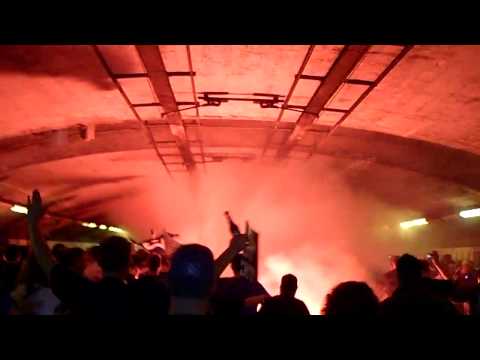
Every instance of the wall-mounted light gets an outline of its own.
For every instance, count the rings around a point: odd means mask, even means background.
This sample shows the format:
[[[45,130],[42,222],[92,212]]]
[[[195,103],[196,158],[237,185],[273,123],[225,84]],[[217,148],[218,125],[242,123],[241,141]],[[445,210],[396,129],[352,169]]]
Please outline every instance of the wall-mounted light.
[[[101,230],[106,230],[117,233],[122,234],[127,234],[127,231],[117,227],[104,225],[104,224],[97,225],[96,223],[92,222],[82,222],[81,225],[85,227],[92,228],[97,228]]]
[[[120,228],[112,226],[109,226],[108,229],[109,231],[121,234],[125,234],[128,233],[124,230]]]
[[[9,209],[13,212],[23,214],[28,214],[28,209],[26,207],[19,205],[14,205]]]
[[[97,228],[97,224],[92,222],[88,223],[86,222],[82,222],[82,226],[90,228]]]
[[[415,219],[407,221],[402,222],[400,223],[400,227],[403,229],[407,229],[412,227],[426,225],[428,224],[428,221],[424,218],[418,218],[420,219]]]
[[[480,215],[480,208],[477,208],[468,210],[461,211],[459,212],[459,216],[463,218],[468,218],[479,217]]]

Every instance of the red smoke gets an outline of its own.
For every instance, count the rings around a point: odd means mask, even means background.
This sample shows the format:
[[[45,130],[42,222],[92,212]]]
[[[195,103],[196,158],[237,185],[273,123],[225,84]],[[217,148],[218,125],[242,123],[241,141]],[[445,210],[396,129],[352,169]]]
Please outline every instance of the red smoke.
[[[369,280],[373,271],[386,264],[385,256],[389,251],[373,236],[376,225],[371,215],[375,208],[371,202],[345,185],[341,177],[324,160],[317,160],[292,163],[287,166],[235,162],[209,166],[204,174],[201,169],[195,178],[179,178],[174,182],[168,181],[164,175],[153,173],[151,178],[142,185],[145,191],[126,201],[116,202],[111,208],[112,217],[132,231],[139,238],[148,238],[150,228],[166,227],[169,231],[181,234],[182,243],[199,242],[208,245],[217,256],[227,245],[230,237],[223,211],[228,210],[242,229],[246,220],[260,233],[260,280],[272,294],[277,294],[281,276],[291,272],[299,278],[298,297],[304,300],[312,313],[319,313],[326,294],[339,282],[349,280]]]

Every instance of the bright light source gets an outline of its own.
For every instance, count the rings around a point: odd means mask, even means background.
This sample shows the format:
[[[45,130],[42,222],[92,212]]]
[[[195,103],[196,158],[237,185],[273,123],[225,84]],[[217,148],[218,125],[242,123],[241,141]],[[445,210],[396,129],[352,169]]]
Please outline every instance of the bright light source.
[[[13,212],[23,214],[28,214],[28,209],[26,207],[19,205],[14,205],[9,209]]]
[[[97,226],[97,224],[92,222],[90,223],[82,222],[82,226],[90,228],[96,228]]]
[[[108,229],[109,231],[117,233],[124,234],[126,233],[126,231],[120,228],[112,226],[109,226]]]
[[[107,228],[107,226],[103,224],[102,223],[99,227],[99,229],[104,230],[108,229]]]
[[[406,229],[417,226],[426,225],[428,224],[428,221],[424,218],[418,218],[420,219],[416,219],[408,221],[402,222],[401,221],[400,226],[402,229]]]
[[[469,218],[476,217],[480,216],[480,208],[477,208],[475,209],[460,211],[459,215],[463,218]]]

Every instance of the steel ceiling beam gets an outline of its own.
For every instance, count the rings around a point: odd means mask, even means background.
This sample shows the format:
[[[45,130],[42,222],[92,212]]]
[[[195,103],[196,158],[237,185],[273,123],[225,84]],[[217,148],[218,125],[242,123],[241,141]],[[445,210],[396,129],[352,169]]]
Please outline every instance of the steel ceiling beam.
[[[341,117],[330,129],[325,135],[320,138],[318,136],[315,140],[313,145],[310,150],[309,157],[313,156],[318,147],[327,141],[338,129],[341,125],[351,114],[357,107],[373,90],[393,69],[408,53],[413,47],[413,45],[405,45],[401,51],[394,58],[390,63],[380,74],[374,81],[370,82],[369,86],[359,97],[351,106],[348,110],[329,109],[325,108],[324,110],[339,112],[344,113]],[[358,82],[358,80],[350,80],[346,83],[354,82]]]
[[[190,105],[194,105],[198,104],[198,98],[196,89],[194,75],[195,77],[195,72],[193,72],[193,63],[190,49],[190,45],[186,45],[186,49],[190,75],[190,79],[194,104]],[[197,137],[199,144],[203,166],[204,170],[206,170],[206,164],[204,152],[203,140],[201,128],[200,114],[198,106],[195,109],[196,116],[195,121],[197,125],[196,129],[197,133]],[[176,105],[179,105],[178,101]]]
[[[168,123],[186,167],[189,172],[195,170],[196,166],[190,147],[181,115],[178,111],[178,107],[172,87],[169,80],[169,74],[166,70],[160,51],[159,47],[155,45],[138,45],[136,48],[143,63],[151,83],[154,92],[165,113],[165,117]]]
[[[366,45],[347,45],[342,50],[321,82],[305,108],[305,112],[301,114],[296,123],[296,126],[287,140],[277,151],[277,158],[282,159],[287,157],[289,153],[304,136],[309,127],[311,126],[318,115],[342,84],[346,82],[349,75],[367,52],[370,46]]]
[[[326,136],[331,136],[346,119],[355,109],[370,93],[393,69],[406,55],[413,47],[412,45],[408,45],[403,48],[398,55],[396,55],[392,62],[385,68],[375,81],[371,82],[368,89],[362,93],[362,94],[354,103],[334,125]]]
[[[93,45],[93,49],[104,69],[129,107],[136,118],[154,150],[157,156],[161,162],[170,178],[172,178],[171,172],[166,165],[162,155],[159,151],[154,138],[153,134],[151,130],[141,118],[118,81],[115,77],[115,75],[110,68],[105,58],[100,50],[97,45]]]
[[[299,69],[296,75],[282,106],[272,129],[270,130],[266,141],[262,151],[262,156],[266,156],[265,155],[271,143],[273,136],[279,125],[285,110],[289,104],[288,104],[299,81],[312,55],[315,48],[315,45],[310,45],[307,50]]]

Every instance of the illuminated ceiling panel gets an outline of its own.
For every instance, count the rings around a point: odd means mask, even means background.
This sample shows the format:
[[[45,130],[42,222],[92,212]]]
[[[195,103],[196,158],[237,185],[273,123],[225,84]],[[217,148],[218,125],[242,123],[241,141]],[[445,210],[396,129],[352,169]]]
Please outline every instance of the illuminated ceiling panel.
[[[289,110],[288,111],[284,111],[283,116],[282,114],[281,122],[284,122],[295,123],[298,119],[301,113],[297,111],[293,111]]]
[[[331,66],[337,57],[344,46],[342,45],[316,45],[313,52],[311,57],[303,73],[304,75],[317,76],[325,76],[329,70]]]
[[[349,79],[358,79],[372,81],[376,80],[380,74],[393,60],[401,51],[403,47],[399,46],[373,45],[369,50],[360,63],[349,76]]]
[[[353,104],[369,87],[364,85],[348,84],[343,84],[338,91],[331,99],[327,104],[326,108],[340,109],[344,110],[348,110]]]
[[[177,102],[195,101],[192,90],[191,82],[191,78],[188,76],[170,76],[169,80]],[[186,71],[188,70],[183,70]]]
[[[130,78],[126,79],[120,79],[118,80],[121,86],[125,92],[128,98],[132,104],[151,103],[157,101],[152,91],[150,83],[147,78]]]
[[[325,111],[321,111],[318,118],[314,120],[314,124],[319,125],[333,125],[339,121],[340,119],[344,114],[339,112]]]
[[[313,95],[315,91],[319,86],[321,82],[316,80],[312,80],[300,79],[297,84],[288,105],[295,105],[306,106]],[[297,113],[297,117],[301,114]]]
[[[136,110],[140,117],[145,121],[157,121],[162,120],[161,114],[165,111],[164,110],[161,106],[151,106],[147,107],[140,107],[136,108]]]
[[[160,45],[159,47],[166,70],[169,72],[187,71],[189,70],[187,53],[185,45]]]

